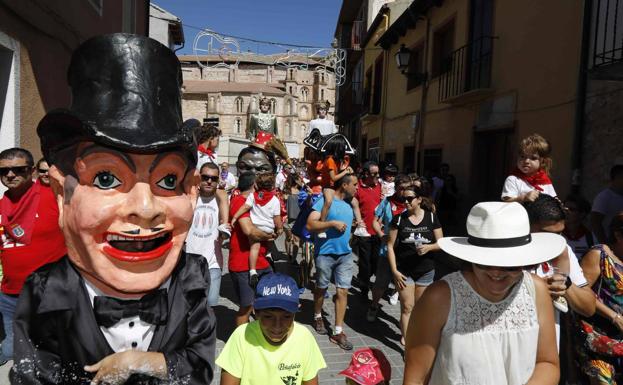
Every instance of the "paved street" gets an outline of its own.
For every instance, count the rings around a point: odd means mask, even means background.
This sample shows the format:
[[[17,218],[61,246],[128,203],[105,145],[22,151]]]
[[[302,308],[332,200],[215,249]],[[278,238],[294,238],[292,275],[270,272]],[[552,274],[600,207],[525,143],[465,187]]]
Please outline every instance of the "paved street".
[[[399,312],[399,305],[393,306],[388,304],[386,300],[381,301],[382,307],[379,311],[379,319],[374,323],[368,323],[365,319],[367,304],[361,297],[357,289],[351,289],[349,297],[344,331],[356,349],[367,346],[378,348],[384,352],[392,366],[392,384],[401,384],[404,367],[398,322]],[[310,290],[306,290],[305,294],[301,297],[302,310],[297,316],[296,320],[309,328],[315,336],[324,356],[328,367],[319,373],[320,384],[333,385],[344,384],[344,378],[336,374],[347,367],[350,361],[352,351],[347,353],[329,341],[328,336],[321,336],[316,334],[311,325],[313,314],[313,299]],[[225,270],[222,281],[221,292],[221,299],[215,309],[218,322],[217,333],[217,356],[223,347],[225,342],[235,327],[234,317],[237,307],[234,303],[234,294],[230,278]],[[324,310],[327,318],[333,325],[334,315],[333,304],[330,298],[325,301]],[[9,385],[8,372],[10,364],[0,367],[0,385]],[[219,384],[220,371],[217,367],[214,384]],[[331,286],[329,290],[330,297],[335,293],[335,288]],[[225,250],[225,260],[227,260],[227,250]]]

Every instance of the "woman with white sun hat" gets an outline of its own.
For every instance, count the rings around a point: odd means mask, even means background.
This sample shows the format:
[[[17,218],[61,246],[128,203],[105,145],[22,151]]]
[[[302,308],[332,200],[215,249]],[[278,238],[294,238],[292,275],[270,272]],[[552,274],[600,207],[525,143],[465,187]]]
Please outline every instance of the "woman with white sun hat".
[[[468,237],[447,237],[437,240],[441,250],[472,264],[463,271],[450,274],[428,288],[418,303],[418,312],[411,317],[407,334],[404,385],[428,384],[433,385],[470,384],[489,385],[558,384],[559,366],[554,327],[553,307],[546,284],[523,269],[552,259],[561,253],[565,246],[564,238],[554,233],[530,233],[529,219],[525,210],[519,203],[483,202],[476,204],[471,210],[466,222]]]

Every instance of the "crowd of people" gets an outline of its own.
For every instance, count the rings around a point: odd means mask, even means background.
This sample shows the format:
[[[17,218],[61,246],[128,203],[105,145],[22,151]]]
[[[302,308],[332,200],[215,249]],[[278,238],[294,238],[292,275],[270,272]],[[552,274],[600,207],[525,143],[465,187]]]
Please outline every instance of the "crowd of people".
[[[234,176],[227,162],[219,162],[217,152],[221,131],[215,126],[180,120],[179,63],[171,51],[146,37],[118,34],[90,39],[74,53],[69,77],[76,102],[69,110],[50,111],[38,126],[44,158],[36,163],[28,149],[14,148],[0,152],[0,180],[7,189],[0,202],[0,255],[3,271],[0,300],[4,331],[0,361],[15,360],[9,377],[15,384],[80,384],[211,383],[216,365],[221,367],[221,384],[317,384],[326,362],[312,332],[323,335],[346,352],[354,348],[344,330],[350,296],[359,295],[363,300],[349,306],[367,306],[366,321],[384,328],[376,319],[380,307],[400,304],[400,343],[404,348],[404,384],[621,384],[623,368],[623,164],[611,167],[611,184],[590,203],[580,196],[558,197],[549,173],[553,164],[548,141],[536,133],[519,141],[517,164],[501,187],[500,201],[475,203],[464,222],[459,216],[460,196],[448,163],[426,177],[402,173],[395,165],[356,160],[356,152],[326,117],[327,104],[318,105],[319,126],[309,135],[304,159],[291,159],[276,135],[274,120],[258,117],[255,137],[237,156]],[[350,366],[341,372],[348,384],[389,384],[392,367],[376,345],[355,350]],[[225,265],[236,296],[236,328],[215,358],[215,332],[218,322],[211,308],[218,304]],[[335,286],[334,319],[328,321],[323,310],[329,286]],[[313,291],[313,314],[301,313],[299,297],[307,288]],[[123,73],[144,67],[160,76],[138,76],[128,85]],[[275,242],[283,233],[285,264]],[[105,96],[113,89],[124,105]],[[146,97],[134,99],[136,82]],[[262,120],[271,121],[272,133],[264,129]],[[294,319],[310,321],[313,332]],[[101,56],[111,57],[104,67]]]

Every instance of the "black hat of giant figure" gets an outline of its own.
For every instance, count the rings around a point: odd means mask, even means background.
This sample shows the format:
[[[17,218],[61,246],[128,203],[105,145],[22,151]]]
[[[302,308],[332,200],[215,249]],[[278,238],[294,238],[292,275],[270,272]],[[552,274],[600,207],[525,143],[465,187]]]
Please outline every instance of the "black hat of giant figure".
[[[39,124],[37,130],[45,158],[54,163],[57,152],[79,142],[89,141],[134,153],[154,153],[169,149],[179,149],[185,152],[191,163],[196,163],[197,152],[191,128],[198,123],[195,119],[183,124],[181,110],[181,90],[182,80],[180,63],[173,51],[160,43],[145,36],[119,33],[94,37],[81,44],[73,53],[68,71],[68,81],[72,94],[72,102],[69,109],[56,109],[48,113]]]

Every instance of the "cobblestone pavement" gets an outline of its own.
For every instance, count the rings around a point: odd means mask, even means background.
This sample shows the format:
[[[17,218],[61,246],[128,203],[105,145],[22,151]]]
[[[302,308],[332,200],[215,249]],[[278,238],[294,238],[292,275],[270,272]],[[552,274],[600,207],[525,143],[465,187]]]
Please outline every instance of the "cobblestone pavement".
[[[392,384],[402,384],[403,368],[403,351],[400,341],[400,334],[398,322],[400,311],[399,305],[390,305],[385,299],[381,300],[381,307],[378,313],[378,320],[372,324],[366,321],[366,313],[368,300],[363,299],[358,289],[352,288],[349,293],[344,331],[354,346],[354,350],[368,346],[377,348],[384,352],[392,366]],[[349,365],[352,351],[345,351],[329,341],[329,337],[316,334],[311,325],[313,314],[313,296],[309,289],[301,296],[302,310],[296,315],[296,321],[307,326],[315,336],[328,367],[319,372],[319,382],[323,385],[331,385],[344,384],[344,377],[337,374]],[[230,278],[226,270],[223,272],[220,303],[214,308],[218,323],[217,330],[217,357],[235,326],[234,316],[238,306],[234,304],[235,296]],[[334,308],[331,299],[336,289],[331,285],[329,289],[329,299],[325,300],[324,309],[326,319],[332,327],[334,320]],[[8,372],[12,362],[0,367],[0,385],[9,385]],[[213,384],[218,384],[220,379],[220,370],[217,366]],[[224,257],[226,262],[228,257],[228,251],[224,250]]]

